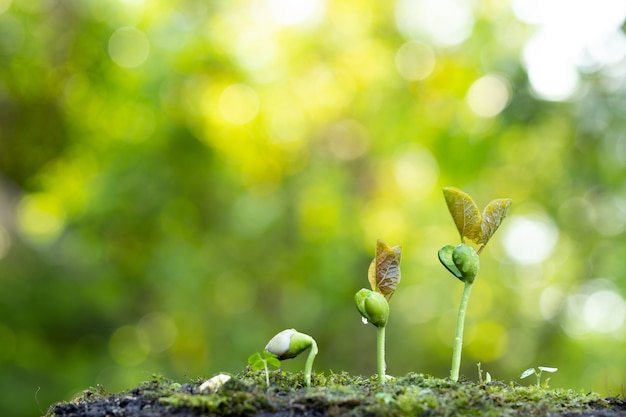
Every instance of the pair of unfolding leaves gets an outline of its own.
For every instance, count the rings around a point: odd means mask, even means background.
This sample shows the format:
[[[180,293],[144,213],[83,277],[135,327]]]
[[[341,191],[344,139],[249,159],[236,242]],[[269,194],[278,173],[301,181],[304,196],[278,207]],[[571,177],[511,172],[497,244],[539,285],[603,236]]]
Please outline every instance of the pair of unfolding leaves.
[[[402,252],[401,246],[391,247],[381,240],[377,240],[376,255],[370,265],[368,272],[368,279],[371,286],[372,290],[381,293],[389,302],[401,278],[400,264]]]
[[[496,231],[507,214],[511,204],[511,199],[498,199],[491,201],[481,213],[472,198],[464,192],[454,187],[445,187],[443,191],[447,205],[462,239],[467,238],[479,244],[485,245]],[[381,240],[377,240],[375,259],[371,262],[368,272],[368,279],[373,291],[377,291],[390,300],[401,278],[400,265],[402,250],[400,246],[391,247]],[[453,265],[452,250],[445,253],[450,257],[449,265]],[[455,268],[464,268],[465,264],[459,261]],[[463,275],[462,270],[456,275],[460,280]]]
[[[445,187],[443,190],[445,200],[459,233],[462,241],[466,238],[478,244],[484,245],[488,242],[498,228],[510,209],[511,201],[509,198],[493,200],[487,205],[481,214],[478,207],[472,198],[464,192],[454,187]]]

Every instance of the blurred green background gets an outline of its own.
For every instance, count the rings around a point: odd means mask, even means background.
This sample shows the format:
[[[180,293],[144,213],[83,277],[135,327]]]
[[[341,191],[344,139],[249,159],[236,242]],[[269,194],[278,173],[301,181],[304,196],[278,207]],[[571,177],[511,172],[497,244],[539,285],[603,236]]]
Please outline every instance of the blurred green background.
[[[626,5],[622,0],[532,1],[399,0],[394,2],[365,2],[354,0],[160,0],[0,0],[0,390],[0,409],[13,416],[37,415],[53,402],[70,399],[98,383],[111,392],[128,388],[158,372],[181,381],[244,369],[248,355],[261,350],[275,333],[291,326],[316,338],[320,348],[315,371],[375,374],[375,328],[363,325],[353,303],[354,292],[367,285],[367,271],[378,238],[403,247],[403,278],[392,301],[387,337],[388,373],[398,375],[413,371],[447,377],[461,284],[438,264],[437,249],[459,239],[440,192],[443,186],[456,186],[471,194],[482,208],[493,198],[512,197],[513,209],[482,255],[481,271],[469,303],[461,374],[476,381],[478,361],[496,380],[517,380],[524,369],[539,365],[559,368],[550,386],[592,390],[608,395],[623,393],[626,376],[626,237],[626,38],[623,33]],[[284,362],[284,369],[299,371],[302,358]]]

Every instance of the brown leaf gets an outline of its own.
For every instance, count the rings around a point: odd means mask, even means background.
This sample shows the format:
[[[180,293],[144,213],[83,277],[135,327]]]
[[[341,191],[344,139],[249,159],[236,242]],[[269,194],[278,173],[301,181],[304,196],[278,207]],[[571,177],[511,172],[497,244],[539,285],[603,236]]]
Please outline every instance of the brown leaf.
[[[481,231],[481,235],[477,242],[479,244],[486,244],[493,235],[500,225],[502,221],[507,215],[511,205],[512,200],[508,198],[497,199],[490,202],[485,208],[482,214]]]
[[[445,200],[462,240],[465,237],[474,241],[480,239],[481,235],[481,214],[476,204],[468,194],[457,188],[453,187],[444,187],[443,190]]]
[[[370,266],[368,273],[368,278],[373,290],[379,292],[385,296],[387,300],[390,300],[401,278],[400,264],[402,251],[400,246],[391,247],[381,240],[377,240],[376,256]]]

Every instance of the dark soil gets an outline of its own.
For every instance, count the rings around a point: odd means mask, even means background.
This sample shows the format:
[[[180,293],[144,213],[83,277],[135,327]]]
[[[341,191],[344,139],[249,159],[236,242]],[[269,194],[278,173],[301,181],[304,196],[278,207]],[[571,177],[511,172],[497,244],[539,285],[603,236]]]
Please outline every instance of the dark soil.
[[[189,417],[203,416],[310,417],[355,416],[458,416],[476,415],[487,416],[604,417],[626,416],[626,402],[624,398],[605,398],[593,393],[578,393],[570,390],[524,387],[511,383],[493,382],[486,384],[467,382],[453,382],[424,375],[412,374],[391,381],[381,387],[374,378],[353,377],[343,374],[326,376],[319,374],[313,377],[314,387],[303,388],[301,375],[276,371],[271,374],[270,390],[265,388],[265,375],[260,372],[248,372],[235,376],[214,393],[200,392],[201,379],[194,383],[180,384],[158,376],[134,389],[115,394],[107,394],[101,387],[86,391],[82,397],[70,402],[52,405],[45,417],[158,417],[166,416]]]

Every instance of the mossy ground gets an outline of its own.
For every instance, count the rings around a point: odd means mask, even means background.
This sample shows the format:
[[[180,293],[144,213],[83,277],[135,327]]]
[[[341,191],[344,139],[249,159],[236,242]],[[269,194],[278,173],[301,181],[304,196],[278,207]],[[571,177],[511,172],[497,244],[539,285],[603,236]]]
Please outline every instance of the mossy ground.
[[[622,398],[602,398],[599,394],[578,392],[570,390],[541,388],[536,386],[520,386],[514,383],[493,382],[489,383],[457,382],[414,373],[394,379],[381,386],[376,378],[353,377],[347,374],[314,374],[311,388],[303,387],[303,375],[277,370],[270,373],[270,388],[266,388],[264,371],[247,371],[234,376],[215,393],[201,393],[199,388],[203,380],[182,384],[157,376],[136,388],[117,394],[108,394],[101,388],[89,390],[81,397],[71,402],[55,404],[48,411],[45,417],[93,417],[116,416],[127,417],[186,416],[257,416],[261,417],[306,416],[310,417],[335,416],[562,416],[590,416],[603,417],[626,416],[626,401]]]

